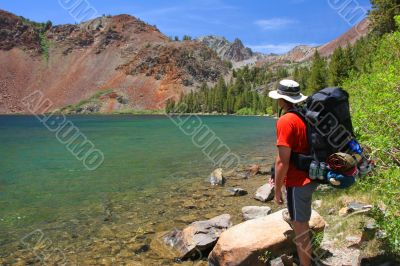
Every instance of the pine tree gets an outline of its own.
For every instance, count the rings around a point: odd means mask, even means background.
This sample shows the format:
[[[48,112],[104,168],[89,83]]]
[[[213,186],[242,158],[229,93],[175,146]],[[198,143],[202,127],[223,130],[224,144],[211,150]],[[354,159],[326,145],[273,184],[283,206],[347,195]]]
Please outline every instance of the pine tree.
[[[341,82],[343,78],[347,75],[347,70],[345,67],[345,61],[343,49],[339,46],[334,52],[332,55],[328,70],[328,84],[331,86],[338,86]]]
[[[396,24],[394,18],[395,16],[400,14],[400,0],[371,0],[372,8],[369,14],[369,18],[371,22],[372,26],[372,31],[379,36],[380,36],[386,33],[393,32],[396,28]]]
[[[307,90],[305,90],[309,93],[313,93],[327,86],[327,82],[326,77],[327,73],[326,66],[326,61],[319,55],[318,51],[315,51],[314,57],[313,59],[309,77],[307,83]]]

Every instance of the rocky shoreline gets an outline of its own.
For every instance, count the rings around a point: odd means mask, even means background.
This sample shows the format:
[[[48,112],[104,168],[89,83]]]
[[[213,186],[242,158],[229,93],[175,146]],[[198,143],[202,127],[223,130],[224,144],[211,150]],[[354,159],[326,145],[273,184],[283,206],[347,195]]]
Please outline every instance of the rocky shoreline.
[[[245,206],[241,207],[242,221],[234,225],[230,214],[225,213],[207,220],[193,222],[182,230],[175,229],[171,231],[157,234],[150,247],[155,250],[163,257],[184,261],[190,260],[197,261],[202,265],[200,261],[208,257],[208,266],[225,266],[267,265],[273,257],[279,258],[283,255],[291,255],[295,252],[294,233],[289,223],[285,221],[283,214],[286,210],[280,210],[273,213],[271,208],[265,204],[274,199],[274,187],[267,182],[269,172],[267,168],[255,164],[226,172],[221,169],[216,169],[210,174],[209,181],[212,187],[218,186],[222,187],[226,185],[225,197],[243,197],[247,195],[253,198],[254,202],[253,206]],[[262,185],[256,190],[250,192],[238,186],[228,187],[237,180],[247,180],[251,178],[264,180]],[[325,227],[325,221],[317,212],[313,211],[310,226],[314,232],[321,232]],[[269,257],[263,257],[266,253]]]
[[[43,264],[38,255],[45,255],[46,265],[59,264],[64,261],[68,265],[155,265],[192,266],[243,265],[293,265],[296,260],[293,241],[293,231],[288,223],[283,219],[282,208],[271,202],[273,191],[267,184],[269,176],[269,168],[263,161],[262,166],[257,164],[247,165],[228,171],[217,169],[211,173],[208,179],[189,180],[166,188],[164,192],[156,194],[150,191],[142,192],[134,203],[128,204],[126,199],[122,205],[116,203],[105,204],[103,214],[98,216],[82,217],[61,224],[53,225],[43,228],[44,233],[62,253],[58,254],[47,254],[49,249],[44,245],[31,249],[21,246],[21,242],[16,243],[11,247],[14,251],[7,256],[0,256],[0,265],[39,265]],[[362,214],[357,214],[356,219],[361,219],[372,206],[355,202],[346,203],[345,208],[336,209],[342,205],[338,204],[332,209],[318,194],[313,204],[314,210],[311,226],[317,234],[321,252],[324,256],[324,265],[361,265],[362,251],[367,243],[372,242],[378,232],[373,224],[354,234],[342,232],[343,228],[339,228],[339,233],[334,230],[338,223],[334,220],[344,221],[346,217],[363,210]],[[335,193],[328,187],[321,187],[318,193]],[[336,239],[341,233],[346,243],[338,245]],[[325,227],[325,236],[319,234]]]

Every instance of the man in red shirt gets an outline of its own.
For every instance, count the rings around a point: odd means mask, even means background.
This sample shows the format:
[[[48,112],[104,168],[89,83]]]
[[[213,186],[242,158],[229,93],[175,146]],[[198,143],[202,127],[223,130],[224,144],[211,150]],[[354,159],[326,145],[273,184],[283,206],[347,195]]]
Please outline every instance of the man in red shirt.
[[[287,195],[287,206],[292,226],[296,235],[296,244],[301,266],[307,266],[311,265],[311,242],[309,234],[309,222],[311,215],[312,194],[318,185],[309,178],[307,172],[297,169],[290,160],[292,152],[307,154],[309,151],[309,146],[307,138],[307,130],[304,121],[296,114],[289,112],[294,109],[296,104],[303,102],[307,97],[300,93],[300,87],[297,82],[290,80],[282,80],[279,84],[278,89],[269,93],[269,97],[278,100],[278,106],[286,113],[277,120],[277,141],[278,153],[275,165],[275,200],[277,204],[282,205],[283,203],[282,188],[285,183]]]

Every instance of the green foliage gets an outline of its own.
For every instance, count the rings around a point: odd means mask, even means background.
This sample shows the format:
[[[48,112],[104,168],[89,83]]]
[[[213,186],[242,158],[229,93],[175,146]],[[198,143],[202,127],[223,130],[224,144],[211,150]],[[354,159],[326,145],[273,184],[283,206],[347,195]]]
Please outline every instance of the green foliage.
[[[305,91],[307,87],[308,79],[310,75],[310,71],[308,67],[297,67],[294,69],[293,76],[294,80],[298,82],[300,86],[301,89]]]
[[[171,99],[167,99],[166,104],[166,105],[165,109],[166,113],[171,113],[175,112],[175,102],[174,100],[170,98]]]
[[[239,115],[253,115],[254,113],[252,109],[247,107],[245,108],[243,108],[237,111],[236,114]]]
[[[336,86],[342,83],[343,80],[348,77],[349,73],[352,68],[352,57],[351,48],[346,49],[344,50],[340,47],[339,46],[334,52],[331,58],[328,69],[328,84],[331,86]]]
[[[396,28],[396,23],[395,16],[400,14],[400,0],[371,0],[372,8],[369,14],[369,18],[371,22],[373,32],[379,36],[381,36],[387,33],[393,32]]]
[[[40,41],[41,51],[43,55],[43,56],[47,63],[49,60],[49,49],[51,44],[49,40],[47,38],[44,33],[39,33],[39,37]]]
[[[287,68],[282,68],[284,67],[280,68],[277,71],[277,78],[280,79],[287,78],[289,75]]]
[[[271,252],[267,250],[264,253],[258,257],[258,260],[263,263],[266,264],[273,259],[273,255],[272,252]]]
[[[264,85],[269,83],[275,80],[277,74],[269,72],[264,68],[253,68],[245,67],[238,70],[233,70],[233,77],[227,84],[222,77],[215,86],[210,88],[204,83],[197,92],[191,92],[186,95],[182,95],[180,100],[176,103],[177,111],[185,113],[215,113],[237,114],[239,110],[244,109],[246,115],[255,114],[265,114],[267,110],[271,111],[272,100],[267,97],[264,93]],[[171,108],[171,104],[165,107],[168,113]]]
[[[311,234],[311,241],[312,249],[314,254],[319,254],[319,253],[323,254],[325,252],[322,248],[321,250],[321,245],[323,241],[324,237],[324,233],[323,231],[319,232],[312,231]]]
[[[324,58],[323,58],[319,55],[318,51],[315,51],[315,52],[312,64],[310,71],[309,77],[307,81],[307,93],[313,93],[327,86],[327,79],[326,81],[327,75],[326,62]]]
[[[45,32],[52,27],[52,22],[49,20],[43,23],[41,23],[35,22],[23,17],[20,17],[23,23],[33,27],[35,31],[39,33],[43,33]]]
[[[192,39],[192,37],[188,35],[184,35],[183,37],[183,41],[191,41]]]
[[[353,112],[353,117],[355,130],[360,136],[360,140],[364,143],[373,148],[372,153],[382,159],[386,165],[394,161],[400,162],[400,134],[399,136],[400,113],[399,109],[400,101],[400,52],[400,32],[396,32],[392,34],[384,36],[380,42],[375,53],[371,55],[372,64],[368,70],[364,72],[355,74],[343,83],[343,87],[349,90]]]
[[[224,60],[224,62],[225,66],[226,66],[230,69],[232,69],[233,66],[231,61],[227,60]]]
[[[53,22],[49,21],[42,23],[38,23],[30,20],[23,17],[20,17],[23,23],[32,27],[39,39],[39,41],[41,48],[41,52],[43,56],[47,63],[49,59],[49,49],[51,44],[49,40],[47,39],[46,35],[46,31],[50,29],[52,27],[52,23]]]
[[[361,143],[366,145],[372,157],[376,159],[379,168],[374,175],[363,180],[361,187],[367,193],[377,193],[378,201],[382,202],[387,206],[383,214],[375,213],[378,225],[386,232],[387,251],[399,255],[400,251],[400,169],[400,96],[400,32],[393,33],[384,35],[381,39],[374,38],[361,45],[375,46],[375,52],[368,55],[364,62],[368,66],[362,66],[358,72],[352,73],[348,79],[343,82],[343,86],[350,94],[353,122],[356,133]]]
[[[78,103],[75,105],[69,105],[61,109],[61,111],[70,111],[68,112],[74,111],[89,103],[97,103],[99,98],[104,95],[106,95],[113,92],[113,90],[111,89],[105,89],[107,90],[102,90],[97,92],[89,98],[87,99],[82,100]]]
[[[394,18],[396,25],[397,28],[395,29],[400,30],[400,15],[396,15]]]

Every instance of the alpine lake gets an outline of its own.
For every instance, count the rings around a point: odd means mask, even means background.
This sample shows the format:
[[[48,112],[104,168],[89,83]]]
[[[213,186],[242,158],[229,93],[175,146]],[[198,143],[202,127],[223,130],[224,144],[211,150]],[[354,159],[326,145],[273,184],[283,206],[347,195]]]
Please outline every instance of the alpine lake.
[[[242,221],[241,208],[250,205],[263,205],[253,199],[256,189],[267,181],[268,175],[258,175],[243,179],[228,180],[224,187],[212,187],[207,179],[211,172],[220,166],[194,139],[193,128],[204,125],[208,132],[229,149],[230,154],[237,156],[239,165],[258,164],[268,168],[271,164],[275,153],[275,120],[268,117],[212,116],[179,117],[180,121],[188,120],[181,125],[177,124],[178,119],[160,115],[127,115],[93,116],[69,116],[65,117],[104,155],[104,161],[95,169],[88,169],[83,161],[76,157],[55,132],[49,129],[35,116],[0,116],[0,264],[35,265],[207,265],[206,261],[201,262],[180,262],[163,255],[153,247],[159,233],[182,228],[195,221],[208,219],[226,213],[231,214],[234,225]],[[240,187],[248,191],[248,195],[240,197],[226,196],[226,190],[232,187]]]

